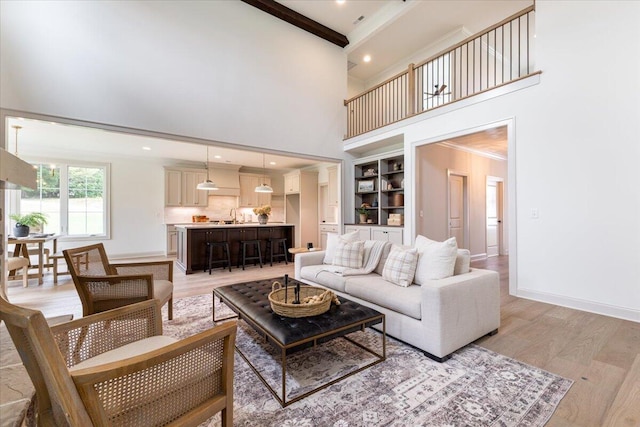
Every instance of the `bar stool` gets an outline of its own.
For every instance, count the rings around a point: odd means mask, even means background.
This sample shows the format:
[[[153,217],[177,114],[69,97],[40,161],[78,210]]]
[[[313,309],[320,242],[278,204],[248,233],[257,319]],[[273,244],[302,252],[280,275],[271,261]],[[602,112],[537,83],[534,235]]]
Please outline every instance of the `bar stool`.
[[[288,254],[287,243],[287,238],[268,238],[267,242],[265,258],[267,258],[267,254],[270,261],[270,266],[273,266],[273,261],[282,258],[284,259],[286,264],[288,264],[288,259],[287,252]],[[281,248],[283,252],[277,252],[275,251]]]
[[[262,258],[259,240],[240,240],[240,251],[238,259],[238,268],[241,260],[242,264],[242,269],[245,270],[245,266],[247,261],[254,261],[254,265],[256,265],[256,259],[259,263],[261,268],[263,267]],[[253,256],[247,256],[247,248],[253,248]]]
[[[229,271],[231,272],[231,263],[229,245],[227,241],[220,242],[206,242],[209,274],[211,274],[212,266],[214,264],[221,263],[223,264],[222,268],[224,269],[228,266]],[[221,248],[221,258],[213,260],[213,257],[214,248]]]

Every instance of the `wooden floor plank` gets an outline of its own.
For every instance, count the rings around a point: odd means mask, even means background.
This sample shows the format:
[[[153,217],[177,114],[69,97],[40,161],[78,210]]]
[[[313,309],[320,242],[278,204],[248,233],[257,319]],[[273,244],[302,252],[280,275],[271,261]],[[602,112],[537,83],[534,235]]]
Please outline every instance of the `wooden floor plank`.
[[[499,272],[501,277],[501,326],[497,335],[478,339],[476,343],[491,350],[517,359],[575,381],[549,422],[547,426],[640,426],[638,411],[640,407],[638,387],[640,380],[640,364],[638,360],[640,348],[640,324],[511,296],[508,291],[508,257],[496,257],[471,263],[473,267],[493,269]],[[9,299],[14,303],[42,310],[47,317],[71,313],[79,317],[82,311],[80,301],[69,276],[60,277],[60,286],[54,286],[50,274],[45,274],[45,285],[39,286],[31,279],[29,288],[22,288],[21,281],[11,281],[8,290]],[[263,267],[249,267],[245,271],[234,269],[231,273],[218,269],[211,273],[199,272],[187,276],[176,267],[174,281],[174,298],[210,293],[214,287],[239,282],[278,277],[288,274],[293,277],[295,266],[291,263]]]
[[[627,374],[624,382],[620,388],[612,404],[604,421],[603,425],[608,426],[629,427],[636,426],[640,426],[640,355],[637,355],[631,368]]]

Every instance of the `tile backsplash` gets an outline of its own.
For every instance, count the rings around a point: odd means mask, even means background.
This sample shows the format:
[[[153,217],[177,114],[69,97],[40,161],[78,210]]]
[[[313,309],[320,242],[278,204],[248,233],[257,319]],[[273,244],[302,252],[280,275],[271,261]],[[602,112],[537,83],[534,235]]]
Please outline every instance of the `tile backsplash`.
[[[234,196],[209,196],[208,207],[164,207],[164,223],[170,224],[185,223],[191,223],[193,215],[206,215],[211,220],[229,220],[234,219],[230,211],[238,205],[238,197]],[[272,213],[269,219],[270,222],[284,222],[284,196],[272,196],[271,207],[272,205]],[[257,216],[253,213],[252,208],[237,208],[237,217],[238,221],[251,222],[257,222]]]

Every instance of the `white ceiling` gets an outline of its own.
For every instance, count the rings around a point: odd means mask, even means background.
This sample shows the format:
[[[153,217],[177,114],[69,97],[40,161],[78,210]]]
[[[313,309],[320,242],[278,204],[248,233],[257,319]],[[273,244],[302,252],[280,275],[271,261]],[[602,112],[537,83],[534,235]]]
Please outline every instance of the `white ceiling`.
[[[407,64],[398,64],[418,51],[432,45],[454,31],[463,29],[469,34],[475,34],[533,4],[533,0],[407,0],[346,0],[342,5],[332,0],[277,0],[282,4],[348,37],[350,43],[345,49],[348,54],[348,60],[358,65],[349,71],[349,76],[367,81],[395,65],[409,66]],[[372,57],[371,62],[365,63],[362,59],[366,53]],[[359,16],[364,16],[363,20],[354,25]]]
[[[14,153],[16,137],[14,126],[21,126],[18,132],[18,155],[24,158],[39,159],[74,159],[85,156],[89,159],[98,155],[132,158],[160,158],[168,165],[178,163],[198,162],[205,166],[207,153],[205,145],[180,141],[129,134],[99,129],[20,118],[9,118],[7,123],[8,141],[7,151]],[[238,165],[249,168],[263,168],[263,153],[259,152],[216,146],[209,146],[209,163],[217,163]],[[320,163],[318,159],[307,159],[268,153],[265,156],[265,169],[296,169]],[[142,149],[147,146],[150,150]],[[219,160],[213,156],[220,156]],[[269,163],[276,162],[275,166]]]

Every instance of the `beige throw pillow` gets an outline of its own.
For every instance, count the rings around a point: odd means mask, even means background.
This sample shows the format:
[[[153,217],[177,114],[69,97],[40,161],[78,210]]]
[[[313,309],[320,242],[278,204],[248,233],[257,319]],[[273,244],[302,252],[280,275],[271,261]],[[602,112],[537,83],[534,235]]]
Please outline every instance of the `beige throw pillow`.
[[[348,242],[339,239],[333,259],[333,265],[351,268],[362,268],[363,264],[364,250],[364,241]]]
[[[336,248],[339,241],[342,240],[348,242],[358,241],[359,235],[358,230],[353,232],[348,233],[341,235],[336,234],[338,233],[327,233],[327,244],[325,250],[325,255],[323,260],[323,264],[333,264],[333,260]]]
[[[413,282],[415,272],[418,259],[418,252],[413,248],[407,250],[397,246],[393,246],[385,262],[382,274],[383,279],[400,286],[407,287]]]
[[[468,273],[470,270],[470,251],[467,249],[458,249],[454,269],[454,276],[456,275]]]
[[[457,254],[457,243],[455,237],[451,237],[443,242],[439,242],[431,240],[423,236],[419,235],[416,239],[414,247],[416,248],[419,254],[419,258],[414,280],[416,284],[422,284],[429,280],[436,280],[445,278],[453,275]]]

